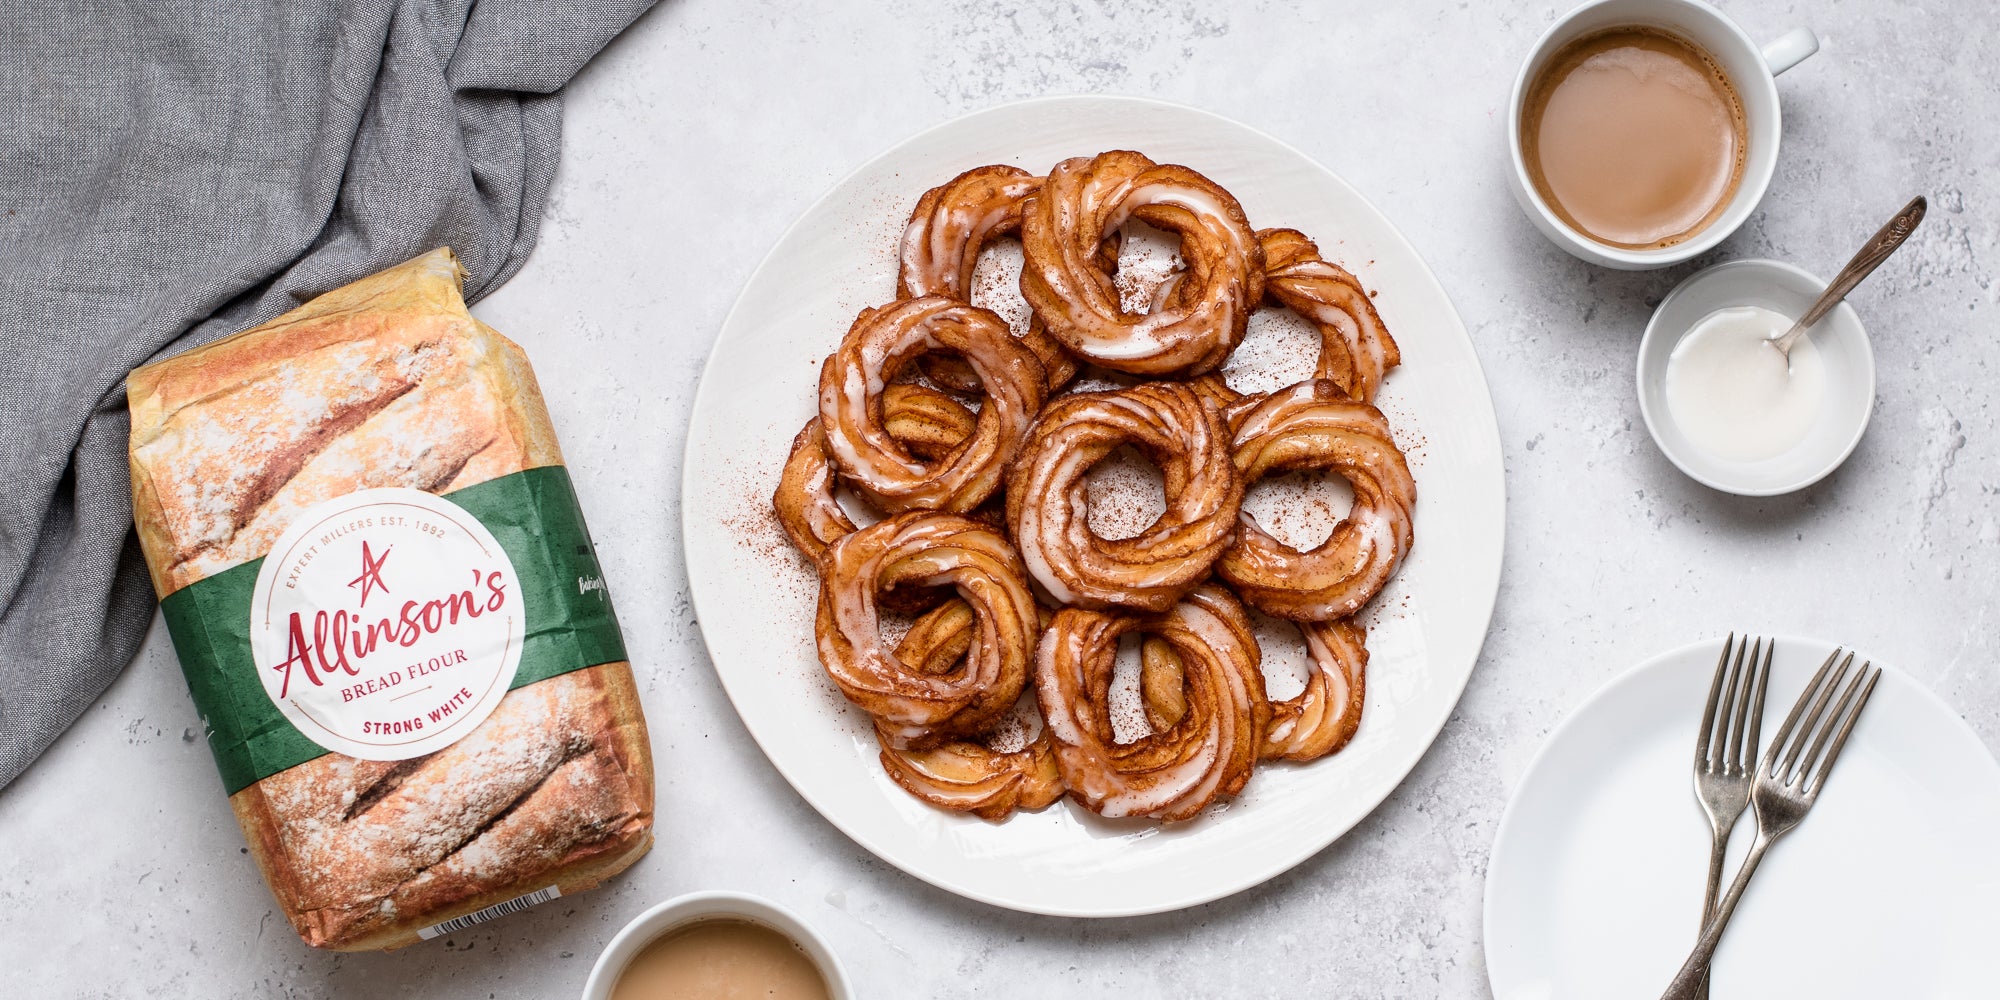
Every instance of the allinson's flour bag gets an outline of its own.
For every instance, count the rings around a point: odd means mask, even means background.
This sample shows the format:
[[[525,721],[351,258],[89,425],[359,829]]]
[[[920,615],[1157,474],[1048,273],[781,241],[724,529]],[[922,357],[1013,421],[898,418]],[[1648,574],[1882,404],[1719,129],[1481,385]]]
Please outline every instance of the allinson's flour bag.
[[[613,608],[533,374],[521,349],[467,313],[455,256],[445,248],[322,296],[264,325],[134,371],[128,383],[135,518],[156,591],[233,808],[260,868],[298,934],[310,945],[346,950],[394,948],[593,886],[628,866],[651,845],[653,779],[647,733]]]

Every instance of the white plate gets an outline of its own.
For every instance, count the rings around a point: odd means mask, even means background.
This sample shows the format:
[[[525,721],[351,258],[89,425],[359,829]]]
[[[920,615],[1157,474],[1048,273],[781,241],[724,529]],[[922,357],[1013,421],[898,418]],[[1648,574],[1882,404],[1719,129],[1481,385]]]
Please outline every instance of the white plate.
[[[1040,100],[980,112],[921,133],[863,166],[804,214],[751,277],[718,337],[693,407],[683,482],[683,542],[699,622],[718,675],[749,731],[782,774],[828,820],[882,859],[942,888],[1005,907],[1048,914],[1106,916],[1157,912],[1197,904],[1255,885],[1322,849],[1374,808],[1414,766],[1450,713],[1477,658],[1496,595],[1501,558],[1504,499],[1498,434],[1486,385],[1466,332],[1436,279],[1387,220],[1338,177],[1277,140],[1212,114],[1147,100],[1075,96]],[[811,637],[816,584],[778,529],[768,502],[792,436],[813,414],[818,366],[860,310],[893,297],[895,241],[921,191],[975,165],[1005,161],[1044,171],[1060,159],[1122,146],[1191,165],[1237,194],[1254,225],[1301,228],[1378,293],[1378,309],[1402,346],[1404,365],[1389,377],[1381,403],[1410,455],[1419,490],[1414,552],[1373,613],[1365,720],[1355,741],[1337,757],[1304,767],[1263,766],[1239,798],[1181,826],[1101,821],[1066,803],[1000,824],[940,812],[906,795],[883,774],[864,715],[844,703],[817,664]]]
[[[2000,825],[2000,766],[1955,711],[1907,676],[1887,667],[1817,803],[1800,826],[1771,849],[1740,904],[1716,958],[1712,982],[1716,997],[1989,998],[2000,975],[1999,853],[1991,845]],[[1609,683],[1557,728],[1531,764],[1503,818],[1488,868],[1484,920],[1488,971],[1496,1000],[1555,1000],[1658,996],[1685,959],[1697,933],[1709,844],[1708,823],[1694,796],[1691,773],[1694,736],[1721,641],[1716,639],[1665,653]],[[1772,669],[1763,732],[1768,741],[1833,645],[1809,639],[1780,639]],[[1724,878],[1731,879],[1755,832],[1748,811],[1737,828]]]

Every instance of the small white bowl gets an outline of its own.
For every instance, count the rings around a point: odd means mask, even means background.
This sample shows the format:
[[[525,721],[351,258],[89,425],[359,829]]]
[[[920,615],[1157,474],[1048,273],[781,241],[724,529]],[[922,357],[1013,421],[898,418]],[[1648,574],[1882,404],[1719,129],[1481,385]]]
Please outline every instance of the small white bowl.
[[[763,898],[737,892],[711,891],[682,895],[652,907],[631,921],[615,935],[597,960],[584,987],[583,1000],[608,1000],[615,984],[633,958],[649,944],[673,930],[700,921],[715,919],[745,920],[772,928],[798,944],[824,977],[831,1000],[853,1000],[853,993],[844,969],[824,938],[790,910]]]
[[[1761,306],[1795,318],[1803,313],[1826,287],[1823,280],[1793,265],[1773,260],[1749,259],[1715,265],[1690,276],[1664,298],[1648,323],[1637,358],[1637,389],[1642,416],[1655,442],[1668,459],[1688,476],[1714,489],[1743,496],[1774,496],[1806,488],[1830,474],[1852,453],[1866,430],[1874,402],[1875,372],[1870,342],[1856,312],[1843,301],[1808,333],[1824,360],[1828,381],[1820,415],[1804,441],[1782,455],[1756,462],[1731,461],[1706,454],[1691,444],[1673,418],[1664,393],[1668,360],[1676,344],[1699,320],[1719,309],[1736,306]]]

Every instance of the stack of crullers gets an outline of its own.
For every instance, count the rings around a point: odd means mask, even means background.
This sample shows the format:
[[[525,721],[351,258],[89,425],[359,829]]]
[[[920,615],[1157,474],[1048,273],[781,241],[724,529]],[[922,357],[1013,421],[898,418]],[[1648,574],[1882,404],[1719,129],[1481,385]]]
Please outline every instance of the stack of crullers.
[[[861,313],[820,372],[818,414],[796,437],[773,501],[785,532],[819,570],[816,637],[820,661],[842,694],[873,717],[885,769],[907,791],[936,806],[996,820],[1070,796],[1103,816],[1188,820],[1219,797],[1240,793],[1259,760],[1310,761],[1339,751],[1356,733],[1363,703],[1364,630],[1355,617],[1395,572],[1412,545],[1413,476],[1373,398],[1400,354],[1362,285],[1294,229],[1253,229],[1234,195],[1198,172],[1126,150],[1061,161],[1044,178],[1012,166],[977,167],[923,194],[903,233],[896,300]],[[1241,509],[1246,484],[1305,469],[1337,474],[1353,485],[1353,508],[1320,546],[1302,552],[1277,540]],[[1262,395],[1236,393],[1221,376],[1253,312],[1266,304],[1289,308],[1322,334],[1314,378]],[[1127,445],[1160,470],[1166,511],[1136,536],[1109,540],[1091,531],[1086,472]],[[1122,300],[1117,276],[1124,224],[1134,220],[1179,237],[1182,265],[1137,309]],[[990,240],[1018,234],[1025,260],[1019,287],[1032,315],[1018,336],[998,314],[970,304],[975,264]],[[1267,698],[1258,642],[1244,605],[1297,624],[1311,669],[1302,693],[1284,701]],[[1139,703],[1149,734],[1117,733],[1112,687],[1121,638],[1139,636]],[[1014,709],[1032,686],[1041,732],[1023,739]],[[859,529],[838,500],[842,490],[884,516]],[[899,641],[884,637],[884,615],[915,619]],[[1068,388],[1083,371],[1102,392]]]

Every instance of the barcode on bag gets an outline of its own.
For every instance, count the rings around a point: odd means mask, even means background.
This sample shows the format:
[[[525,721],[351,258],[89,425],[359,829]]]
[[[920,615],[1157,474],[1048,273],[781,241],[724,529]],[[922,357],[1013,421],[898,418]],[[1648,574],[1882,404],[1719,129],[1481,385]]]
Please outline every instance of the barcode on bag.
[[[551,886],[490,906],[475,912],[424,928],[418,932],[420,939],[428,940],[456,932],[496,918],[525,910],[533,906],[559,898],[560,892],[557,886]]]

